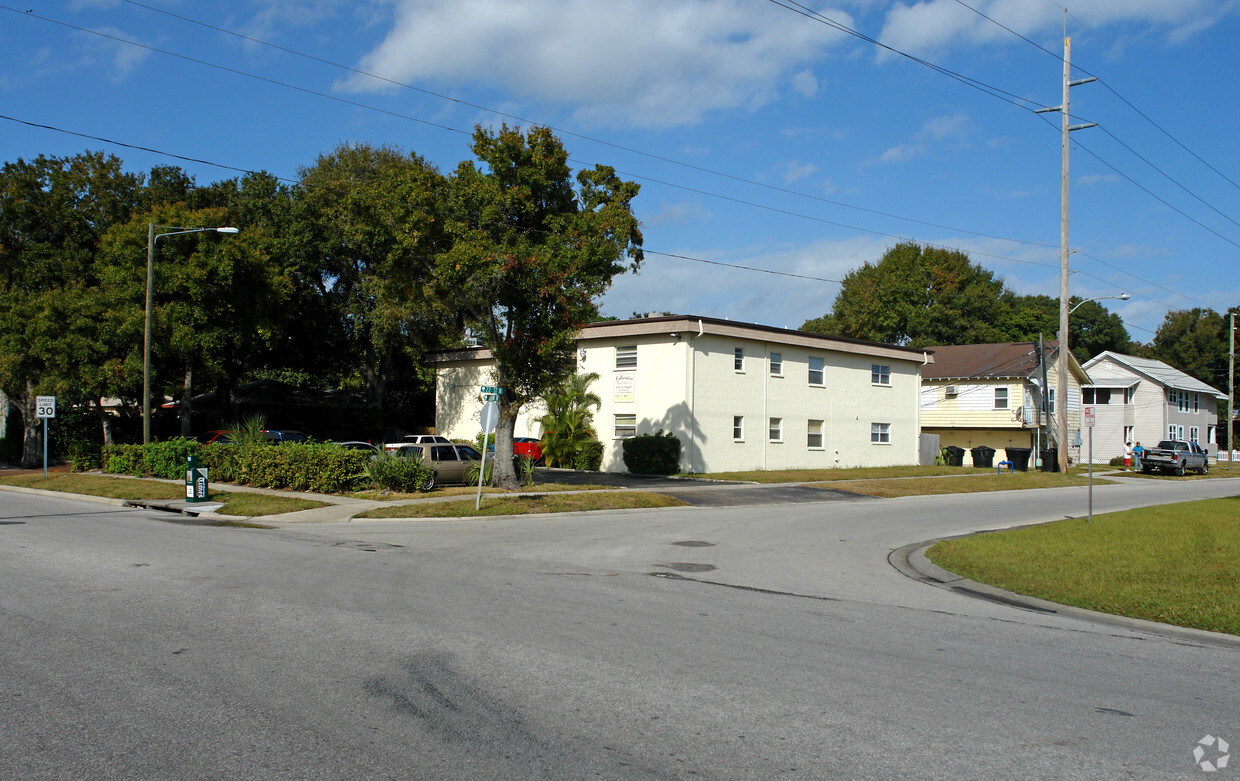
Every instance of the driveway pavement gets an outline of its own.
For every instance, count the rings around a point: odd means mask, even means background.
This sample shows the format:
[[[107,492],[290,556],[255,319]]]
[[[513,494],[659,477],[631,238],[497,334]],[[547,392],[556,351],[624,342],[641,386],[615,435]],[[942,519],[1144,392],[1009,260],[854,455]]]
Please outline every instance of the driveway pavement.
[[[869,496],[809,485],[787,484],[761,484],[745,482],[662,476],[585,472],[570,470],[542,468],[534,472],[540,481],[579,485],[603,485],[666,494],[694,506],[707,507],[778,505],[818,502],[871,500]]]

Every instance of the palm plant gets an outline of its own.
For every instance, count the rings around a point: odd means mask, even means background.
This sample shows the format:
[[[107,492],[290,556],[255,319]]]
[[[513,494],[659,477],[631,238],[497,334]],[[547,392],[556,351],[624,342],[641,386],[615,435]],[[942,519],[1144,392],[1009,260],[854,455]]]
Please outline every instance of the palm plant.
[[[575,458],[582,444],[598,438],[593,428],[593,409],[601,408],[601,399],[589,390],[589,386],[600,378],[597,373],[570,375],[557,387],[543,398],[548,412],[537,419],[544,431],[541,446],[544,459],[548,466],[573,467]]]

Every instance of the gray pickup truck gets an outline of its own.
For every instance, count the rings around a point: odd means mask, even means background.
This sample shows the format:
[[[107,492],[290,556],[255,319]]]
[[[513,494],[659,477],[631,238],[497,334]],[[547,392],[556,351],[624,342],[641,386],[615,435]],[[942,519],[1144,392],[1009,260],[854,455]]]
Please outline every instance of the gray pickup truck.
[[[1161,472],[1170,472],[1182,477],[1186,470],[1195,471],[1202,475],[1208,474],[1208,454],[1201,446],[1194,442],[1178,440],[1161,440],[1157,446],[1146,449],[1141,457],[1141,472],[1149,474],[1157,469]]]

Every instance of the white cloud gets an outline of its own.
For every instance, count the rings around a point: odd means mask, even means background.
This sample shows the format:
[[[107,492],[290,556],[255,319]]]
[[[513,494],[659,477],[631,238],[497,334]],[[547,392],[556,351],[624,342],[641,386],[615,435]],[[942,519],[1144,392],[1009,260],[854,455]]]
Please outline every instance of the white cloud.
[[[970,124],[970,118],[966,115],[958,114],[956,115],[935,117],[927,120],[923,127],[923,133],[935,140],[960,137],[966,133]]]
[[[865,262],[879,259],[892,242],[884,238],[863,237],[838,241],[823,241],[780,250],[728,251],[705,249],[686,249],[676,254],[800,275],[795,277],[725,267],[649,254],[639,274],[620,276],[602,302],[604,312],[623,318],[635,311],[662,311],[722,318],[797,329],[804,322],[829,312],[840,285],[836,281]]]
[[[391,32],[359,65],[360,69],[399,81],[448,85],[488,83],[530,99],[571,105],[578,120],[604,124],[655,127],[695,123],[711,111],[758,107],[775,99],[786,88],[807,96],[817,91],[817,81],[807,67],[818,60],[843,36],[822,25],[807,23],[806,18],[746,0],[616,0],[608,3],[580,0],[400,0]],[[384,84],[358,76],[343,84],[352,91],[383,90]],[[849,15],[833,9],[824,13],[851,25]]]
[[[818,168],[811,163],[803,163],[794,159],[788,163],[783,167],[782,180],[785,185],[789,185],[806,178],[817,172]]]
[[[124,81],[140,63],[144,62],[151,54],[150,50],[126,44],[120,41],[77,32],[76,36],[80,43],[77,61],[67,65],[67,69],[101,68],[114,83]],[[107,36],[125,40],[137,40],[136,36],[131,35],[112,27],[102,27],[98,30]]]
[[[651,215],[642,218],[643,224],[652,226],[669,225],[680,226],[690,223],[705,222],[711,218],[711,214],[699,201],[684,201],[675,203],[662,202],[658,211]]]
[[[1096,174],[1094,175],[1088,175],[1077,177],[1076,181],[1080,184],[1088,186],[1099,184],[1111,184],[1121,182],[1120,177],[1114,174]]]
[[[1011,33],[953,0],[925,0],[909,5],[897,2],[887,13],[879,40],[893,48],[915,54],[988,43],[1021,43]],[[1130,22],[1170,26],[1167,34],[1169,43],[1180,43],[1213,24],[1235,7],[1229,2],[1224,9],[1211,0],[1078,0],[1070,4],[1071,24],[1081,23],[1094,29],[1108,24]],[[996,22],[1021,35],[1034,36],[1062,29],[1063,15],[1060,7],[1052,3],[1027,0],[979,0],[969,4]]]
[[[925,147],[919,144],[903,144],[891,148],[885,151],[879,158],[882,162],[893,163],[900,163],[910,161],[925,154]]]

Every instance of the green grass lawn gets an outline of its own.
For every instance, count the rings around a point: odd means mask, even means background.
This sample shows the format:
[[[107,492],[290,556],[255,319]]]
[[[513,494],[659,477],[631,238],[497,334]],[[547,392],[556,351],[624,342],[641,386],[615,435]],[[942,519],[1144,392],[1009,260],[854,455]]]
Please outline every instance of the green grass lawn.
[[[44,478],[37,474],[8,475],[0,478],[0,483],[22,487],[134,501],[149,500],[177,500],[186,498],[183,485],[167,482],[75,473],[57,473]],[[222,502],[223,506],[217,512],[221,514],[251,517],[271,515],[324,506],[324,503],[293,497],[211,490],[212,502]]]
[[[1065,476],[1054,473],[1028,472],[1005,473],[998,475],[989,470],[967,470],[963,476],[959,474],[961,470],[956,468],[957,476],[871,479],[866,480],[848,479],[813,483],[813,487],[834,489],[884,498],[918,495],[982,492],[1074,486],[1085,486],[1089,484],[1089,476],[1071,472]],[[1095,475],[1093,484],[1103,484],[1110,482]]]
[[[1161,506],[1096,516],[1093,523],[1078,519],[940,542],[927,551],[928,559],[951,572],[1013,592],[1073,606],[1176,625],[1240,635],[1240,497]]]
[[[390,518],[465,517],[569,512],[685,506],[684,502],[665,495],[636,491],[604,491],[575,494],[557,494],[542,496],[519,494],[503,496],[484,495],[480,509],[475,510],[475,499],[446,502],[425,503],[377,508],[358,514],[354,518]]]

